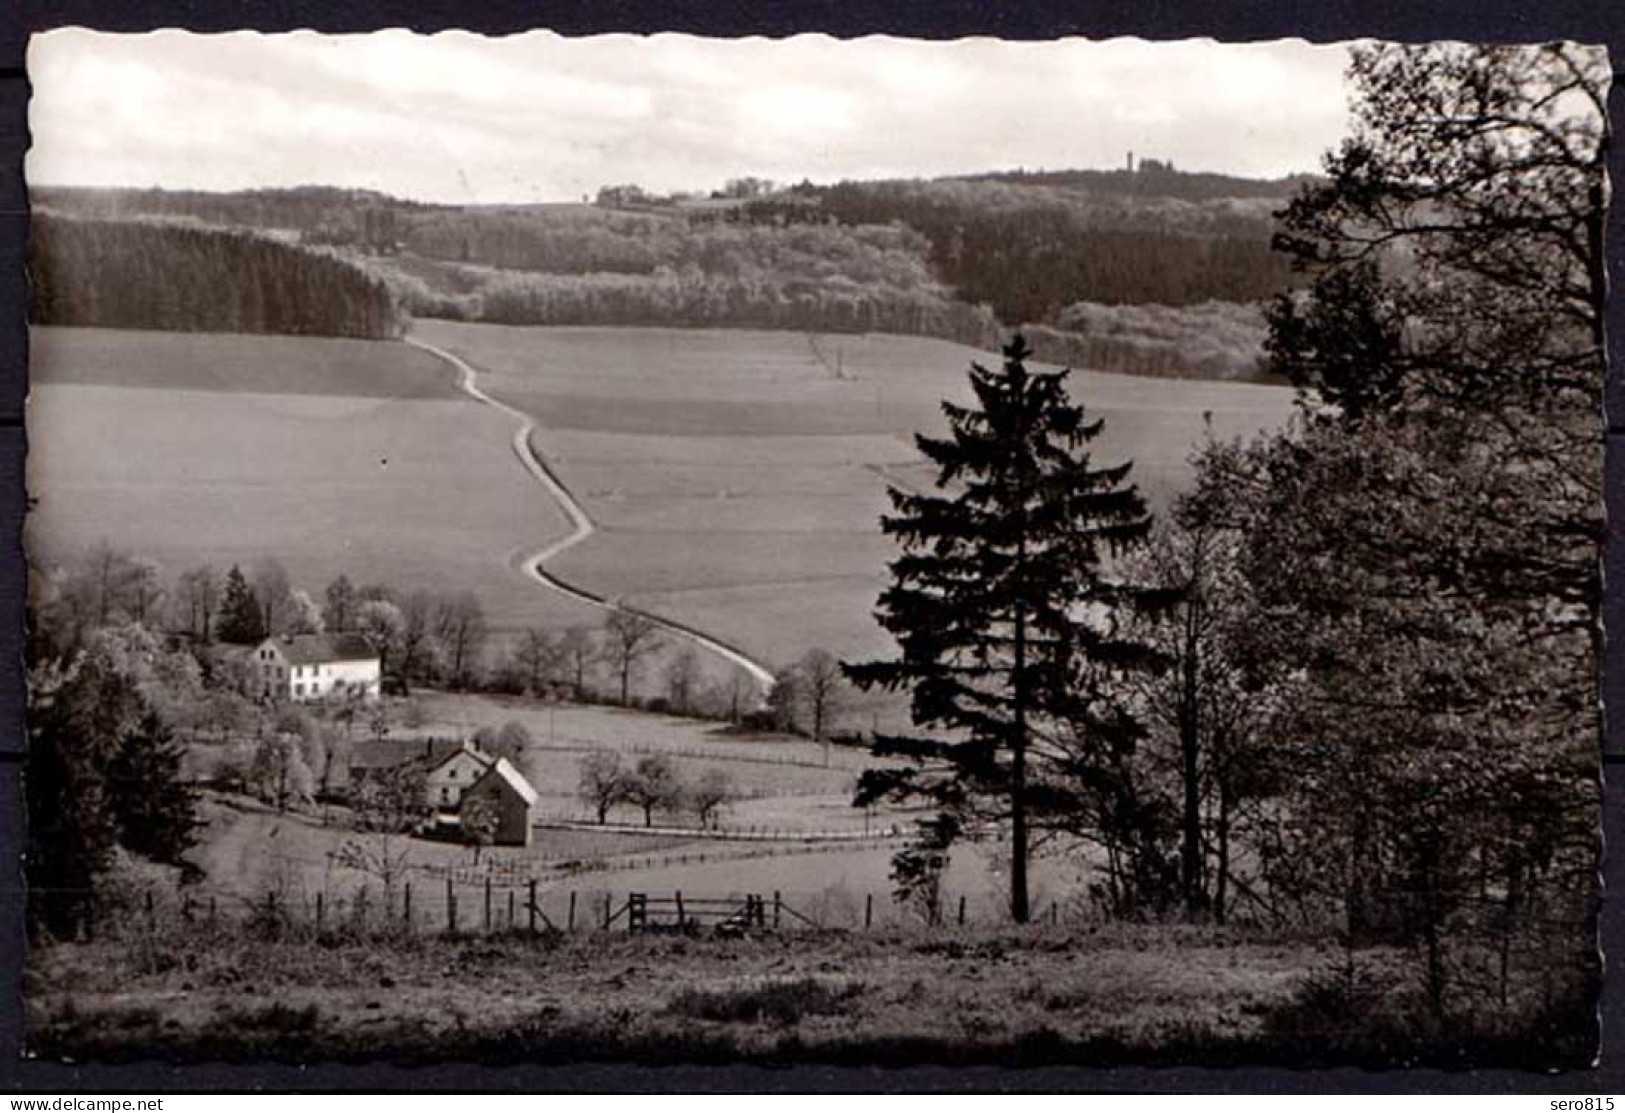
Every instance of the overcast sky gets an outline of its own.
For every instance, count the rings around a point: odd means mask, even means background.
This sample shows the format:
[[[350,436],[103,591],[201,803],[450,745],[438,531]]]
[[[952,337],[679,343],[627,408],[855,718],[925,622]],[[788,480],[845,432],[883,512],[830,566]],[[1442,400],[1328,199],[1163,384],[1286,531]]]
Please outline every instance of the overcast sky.
[[[888,39],[709,40],[677,35],[564,38],[545,32],[494,40],[461,33],[427,36],[395,31],[359,36],[159,33],[126,37],[66,28],[33,38],[27,58],[33,90],[28,178],[37,183],[228,189],[313,183],[373,188],[423,200],[490,203],[577,199],[607,184],[634,182],[659,191],[708,189],[747,173],[782,181],[937,175],[1006,168],[1117,167],[1129,150],[1191,169],[1270,177],[1312,169],[1345,128],[1344,49],[1294,41],[1257,45],[1068,40],[1029,44],[980,39],[943,43]]]

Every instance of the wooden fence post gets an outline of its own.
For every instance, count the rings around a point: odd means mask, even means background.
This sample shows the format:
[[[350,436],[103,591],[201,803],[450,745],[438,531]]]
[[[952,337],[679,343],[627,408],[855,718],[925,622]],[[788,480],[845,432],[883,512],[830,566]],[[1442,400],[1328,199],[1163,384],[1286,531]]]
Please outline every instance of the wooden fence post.
[[[324,895],[322,891],[318,891],[316,895],[315,906],[315,923],[316,933],[319,937],[323,933],[324,910]]]
[[[611,896],[607,893],[604,898],[603,911],[603,927],[605,931],[609,931],[611,919]]]
[[[774,902],[773,925],[775,929],[779,928],[781,923],[782,901],[780,891],[774,890]]]
[[[966,898],[964,894],[961,894],[958,904],[958,909],[957,918],[958,926],[964,926],[966,913]]]
[[[149,930],[155,930],[155,924],[154,899],[152,890],[150,887],[145,890],[145,909]]]
[[[684,905],[681,891],[676,889],[675,894],[679,928],[686,925],[686,919]]]
[[[569,896],[568,918],[567,923],[569,931],[573,932],[575,927],[577,894],[573,889]]]
[[[484,931],[489,934],[492,927],[492,879],[487,875],[484,885]]]
[[[1050,906],[1051,920],[1052,925],[1057,924],[1058,922],[1058,911],[1059,913],[1058,903],[1052,902]]]
[[[456,902],[452,878],[448,872],[446,884],[447,928],[448,933],[455,934],[457,929]]]
[[[528,925],[529,931],[533,936],[536,931],[536,923],[538,910],[537,895],[537,881],[533,878],[529,880],[528,891]]]
[[[510,887],[508,890],[508,898],[507,927],[510,932],[515,928],[516,924],[515,907],[516,897],[515,890]]]
[[[865,914],[864,925],[866,930],[871,928],[873,920],[873,893],[867,893],[865,903]]]
[[[403,898],[403,925],[408,935],[412,930],[412,889],[411,882],[407,881],[404,885]]]

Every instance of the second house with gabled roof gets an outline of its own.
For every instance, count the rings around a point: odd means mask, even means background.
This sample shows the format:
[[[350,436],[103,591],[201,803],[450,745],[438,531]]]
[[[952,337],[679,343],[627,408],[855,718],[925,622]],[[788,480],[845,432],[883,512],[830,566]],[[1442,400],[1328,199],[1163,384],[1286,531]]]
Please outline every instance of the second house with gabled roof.
[[[354,635],[299,634],[268,638],[250,651],[249,658],[255,690],[251,694],[268,699],[289,699],[299,703],[334,697],[374,701],[379,698],[381,687],[381,663],[378,653],[361,637]]]
[[[534,787],[505,757],[498,757],[487,767],[482,776],[462,793],[460,811],[465,821],[472,807],[484,806],[492,819],[491,841],[498,846],[530,846],[533,821],[533,811],[539,797]]]
[[[455,749],[425,763],[424,785],[426,801],[432,808],[446,812],[455,812],[460,805],[463,793],[481,778],[496,759],[469,741],[464,741]]]

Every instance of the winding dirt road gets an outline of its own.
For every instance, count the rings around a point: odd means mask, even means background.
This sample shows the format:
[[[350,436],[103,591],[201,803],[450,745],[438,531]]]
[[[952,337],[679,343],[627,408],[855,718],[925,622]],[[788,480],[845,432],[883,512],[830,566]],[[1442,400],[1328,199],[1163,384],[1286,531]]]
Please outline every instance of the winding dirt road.
[[[649,620],[662,630],[691,643],[746,671],[762,688],[764,696],[774,685],[773,671],[741,651],[701,631],[571,585],[547,570],[546,563],[587,540],[598,530],[588,513],[533,449],[529,438],[538,425],[534,418],[524,412],[487,394],[477,385],[478,374],[470,364],[450,352],[407,335],[404,341],[446,362],[459,373],[459,388],[476,401],[501,411],[519,422],[511,440],[512,449],[526,471],[545,488],[571,524],[571,533],[521,560],[522,572],[546,588],[604,611],[638,615]]]

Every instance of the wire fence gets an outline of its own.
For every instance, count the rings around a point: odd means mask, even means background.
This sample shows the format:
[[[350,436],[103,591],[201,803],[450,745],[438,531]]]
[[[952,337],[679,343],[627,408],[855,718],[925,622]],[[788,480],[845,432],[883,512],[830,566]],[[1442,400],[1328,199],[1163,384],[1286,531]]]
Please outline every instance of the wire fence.
[[[535,751],[586,752],[609,751],[631,756],[666,756],[693,760],[803,768],[825,772],[860,772],[874,766],[875,760],[867,750],[840,743],[828,743],[828,757],[813,758],[695,747],[654,745],[634,742],[614,743],[571,736],[552,735],[532,741]],[[800,741],[798,745],[818,745],[810,741]],[[741,743],[756,746],[761,743]]]
[[[819,892],[659,890],[545,886],[534,878],[504,885],[491,875],[474,884],[450,874],[438,880],[422,878],[311,890],[272,887],[253,895],[218,889],[156,885],[112,894],[99,890],[37,890],[34,896],[72,894],[83,898],[80,939],[129,938],[133,933],[149,940],[219,937],[244,932],[268,938],[318,941],[345,937],[546,935],[674,930],[697,932],[875,930],[900,928],[982,928],[1010,923],[1006,908],[989,894],[938,894],[935,900],[898,901],[891,893],[832,887]],[[1077,913],[1058,901],[1039,906],[1033,919],[1053,925],[1076,921]]]
[[[861,842],[895,840],[911,833],[899,822],[884,823],[867,822],[862,826],[813,829],[772,825],[738,825],[718,824],[710,826],[659,824],[648,825],[619,822],[599,822],[594,815],[560,813],[533,819],[533,826],[538,828],[586,831],[598,833],[724,841]]]

